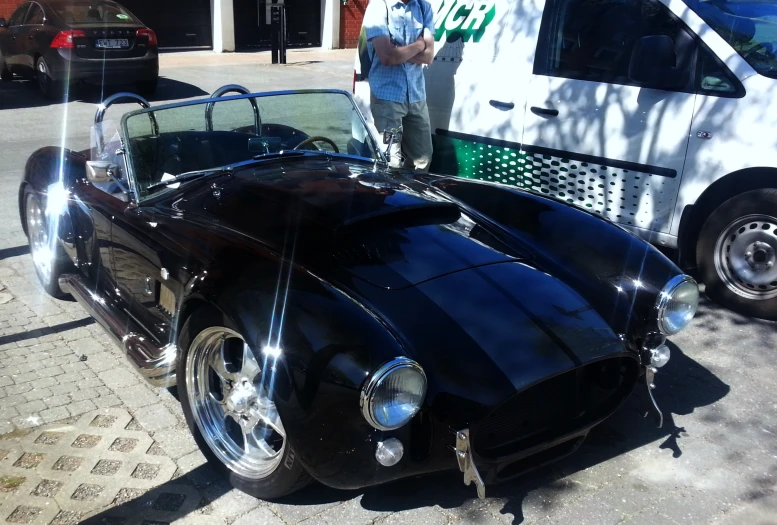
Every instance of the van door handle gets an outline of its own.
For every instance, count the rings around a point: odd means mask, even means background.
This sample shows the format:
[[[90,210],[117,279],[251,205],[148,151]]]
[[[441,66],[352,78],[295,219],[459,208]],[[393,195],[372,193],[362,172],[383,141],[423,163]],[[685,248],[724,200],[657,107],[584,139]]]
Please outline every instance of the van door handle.
[[[494,107],[498,109],[508,110],[512,110],[515,106],[515,104],[511,102],[504,102],[496,100],[490,100],[489,103],[492,107]]]
[[[559,115],[559,111],[555,109],[537,107],[533,106],[530,109],[532,113],[542,116],[548,116],[555,117]]]

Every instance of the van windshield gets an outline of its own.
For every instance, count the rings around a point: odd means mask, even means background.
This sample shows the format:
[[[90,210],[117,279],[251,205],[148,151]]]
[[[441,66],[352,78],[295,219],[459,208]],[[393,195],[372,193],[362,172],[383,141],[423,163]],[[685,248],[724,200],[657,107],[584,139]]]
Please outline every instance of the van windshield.
[[[686,4],[692,9],[739,53],[758,73],[771,78],[777,78],[777,0],[685,0]]]

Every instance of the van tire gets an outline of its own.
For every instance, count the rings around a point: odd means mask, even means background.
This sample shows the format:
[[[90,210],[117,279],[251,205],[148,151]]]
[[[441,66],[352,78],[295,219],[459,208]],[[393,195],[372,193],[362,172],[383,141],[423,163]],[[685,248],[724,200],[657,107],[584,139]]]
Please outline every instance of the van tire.
[[[696,259],[701,279],[705,283],[707,295],[714,301],[736,312],[750,316],[770,320],[777,320],[777,189],[769,188],[745,192],[724,202],[711,214],[702,227],[696,248]]]

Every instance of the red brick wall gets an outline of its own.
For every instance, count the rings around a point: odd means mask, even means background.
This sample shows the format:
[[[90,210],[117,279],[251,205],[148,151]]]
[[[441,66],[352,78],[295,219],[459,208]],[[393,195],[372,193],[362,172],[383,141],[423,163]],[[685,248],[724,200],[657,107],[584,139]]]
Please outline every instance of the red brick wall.
[[[7,20],[13,12],[24,0],[0,0],[0,16]]]
[[[340,34],[340,48],[355,48],[358,44],[358,39],[364,14],[369,0],[347,0],[347,4],[341,7]]]

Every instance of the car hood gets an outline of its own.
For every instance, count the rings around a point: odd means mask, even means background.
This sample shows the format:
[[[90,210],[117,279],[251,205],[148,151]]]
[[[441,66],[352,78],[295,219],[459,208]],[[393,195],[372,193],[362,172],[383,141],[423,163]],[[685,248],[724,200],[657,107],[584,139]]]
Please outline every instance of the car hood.
[[[293,243],[295,261],[321,274],[346,280],[355,276],[382,288],[401,289],[444,275],[479,266],[523,259],[525,255],[504,242],[436,190],[420,182],[373,171],[373,165],[335,163],[318,159],[286,161],[282,167],[246,169],[196,191],[186,193],[172,204],[176,214],[204,225],[217,226],[255,239],[280,253],[286,253]]]
[[[482,414],[482,408],[493,406],[522,390],[556,375],[608,357],[636,358],[636,354],[626,350],[624,343],[588,301],[560,280],[524,262],[512,262],[479,267],[434,279],[407,290],[393,291],[369,290],[365,284],[359,291],[408,342],[408,351],[424,368],[429,378],[429,403],[442,413],[447,405],[457,407],[455,411],[471,409],[472,414]]]

